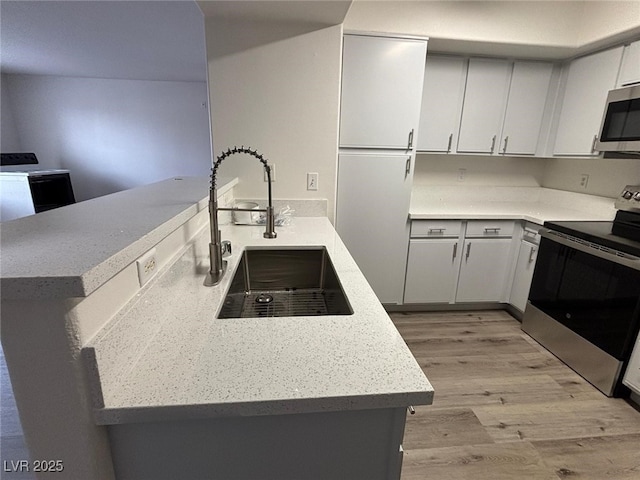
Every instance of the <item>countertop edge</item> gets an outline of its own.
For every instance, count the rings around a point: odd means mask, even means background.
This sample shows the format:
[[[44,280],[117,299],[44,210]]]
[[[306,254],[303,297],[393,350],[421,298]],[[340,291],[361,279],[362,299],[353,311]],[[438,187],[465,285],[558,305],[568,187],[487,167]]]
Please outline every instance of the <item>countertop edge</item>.
[[[271,401],[250,402],[218,404],[205,404],[111,408],[94,409],[94,417],[97,425],[114,425],[132,423],[144,423],[214,418],[301,414],[307,414],[337,411],[349,411],[391,408],[405,408],[409,406],[428,405],[433,403],[434,391],[421,391],[336,397],[322,397],[307,399],[282,399]]]
[[[208,208],[208,192],[204,191],[201,199],[188,205],[184,209],[153,228],[116,253],[101,260],[83,274],[77,275],[36,276],[28,277],[9,277],[1,276],[0,281],[0,288],[3,300],[23,300],[65,298],[87,297],[126,267],[176,229],[203,210]],[[238,184],[238,178],[225,179],[223,184],[217,189],[219,197],[224,195]]]

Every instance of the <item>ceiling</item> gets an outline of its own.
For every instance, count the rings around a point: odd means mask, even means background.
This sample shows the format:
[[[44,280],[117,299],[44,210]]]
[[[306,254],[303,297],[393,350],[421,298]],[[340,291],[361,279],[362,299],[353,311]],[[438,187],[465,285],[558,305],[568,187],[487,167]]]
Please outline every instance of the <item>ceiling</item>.
[[[146,80],[188,81],[206,81],[206,58],[203,14],[196,3],[189,0],[155,1],[21,1],[1,0],[0,5],[0,67],[4,73]]]
[[[55,1],[0,0],[0,66],[2,73],[144,80],[189,81],[206,82],[207,57],[205,37],[205,20],[210,28],[220,28],[219,36],[236,40],[211,46],[210,55],[234,53],[229,48],[251,48],[253,41],[263,41],[259,24],[279,25],[268,32],[280,32],[284,35],[300,34],[327,26],[344,23],[348,12],[350,21],[346,27],[371,31],[399,31],[430,36],[430,51],[550,58],[566,58],[600,48],[620,39],[615,35],[602,35],[603,39],[584,45],[555,45],[521,44],[517,42],[465,40],[469,35],[469,26],[452,36],[461,38],[445,38],[458,22],[445,22],[452,7],[454,15],[463,15],[468,9],[463,2],[387,2],[387,12],[381,2],[342,0],[168,0],[103,0]],[[589,24],[588,32],[601,26],[604,13],[615,18],[618,11],[607,7],[621,2],[584,2],[592,9],[604,3],[604,11],[593,13],[594,25]],[[435,8],[443,4],[429,16],[431,23],[425,23],[416,8]],[[362,17],[370,23],[357,24],[358,13],[368,8],[379,16]],[[490,33],[498,29],[490,18],[487,22]],[[513,4],[506,10],[504,4],[499,9],[518,13]],[[481,21],[474,17],[465,19],[473,25]],[[246,28],[252,28],[252,35],[246,35]],[[640,34],[640,25],[635,31]]]
[[[184,81],[206,81],[206,58],[204,17],[231,22],[235,20],[300,24],[312,28],[343,23],[352,0],[314,1],[269,1],[265,0],[245,1],[205,1],[181,0],[159,1],[48,1],[0,0],[0,67],[3,73],[145,80]]]

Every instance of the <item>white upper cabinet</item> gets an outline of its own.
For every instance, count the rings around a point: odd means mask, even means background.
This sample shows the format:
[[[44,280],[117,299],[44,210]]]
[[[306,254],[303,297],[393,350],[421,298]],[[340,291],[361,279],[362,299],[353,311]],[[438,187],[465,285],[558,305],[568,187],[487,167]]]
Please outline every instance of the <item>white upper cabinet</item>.
[[[622,87],[631,84],[640,82],[640,40],[639,40],[625,47],[617,87]]]
[[[426,64],[418,144],[418,150],[428,152],[497,154],[504,155],[536,155],[551,84],[553,63],[493,59],[440,56],[428,56]]]
[[[413,140],[418,128],[427,46],[426,40],[422,40],[356,35],[345,35],[343,49],[342,98],[340,121],[340,147],[363,148],[381,148],[409,150],[413,148]]]
[[[506,112],[505,114],[499,153],[507,155],[535,155],[539,139],[553,68],[552,63],[515,61],[513,68]]]
[[[554,148],[553,155],[589,156],[599,154],[593,150],[600,125],[608,92],[615,87],[622,56],[623,47],[618,47],[574,60],[569,64]]]
[[[461,153],[480,153],[491,154],[496,151],[505,111],[511,66],[510,62],[505,60],[472,58],[469,62],[466,86],[457,149]]]
[[[440,152],[450,153],[457,143],[458,132],[466,77],[466,59],[462,57],[428,56],[426,63],[417,149],[421,151]]]

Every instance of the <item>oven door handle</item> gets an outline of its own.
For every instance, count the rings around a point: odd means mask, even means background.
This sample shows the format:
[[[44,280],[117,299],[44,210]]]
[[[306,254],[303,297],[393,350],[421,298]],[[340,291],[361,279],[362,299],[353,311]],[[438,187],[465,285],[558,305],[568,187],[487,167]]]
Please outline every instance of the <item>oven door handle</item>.
[[[539,233],[542,237],[576,250],[631,268],[635,270],[640,270],[640,258],[617,250],[606,247],[584,240],[547,228],[542,228]]]

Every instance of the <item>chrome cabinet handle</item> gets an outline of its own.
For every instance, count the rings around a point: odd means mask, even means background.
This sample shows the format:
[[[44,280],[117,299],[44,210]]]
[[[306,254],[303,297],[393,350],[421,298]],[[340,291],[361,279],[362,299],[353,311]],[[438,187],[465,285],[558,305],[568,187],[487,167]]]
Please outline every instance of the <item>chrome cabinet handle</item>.
[[[456,260],[455,259],[457,256],[457,249],[458,243],[455,243],[453,246],[452,262]]]
[[[465,261],[468,261],[470,254],[471,243],[468,243],[467,246],[466,252]]]
[[[492,141],[490,153],[493,154],[494,152],[496,140],[497,136],[495,134],[492,139]]]
[[[486,227],[488,228],[484,228],[485,235],[491,232],[498,234],[501,229],[500,227]]]
[[[443,234],[445,230],[445,228],[429,228],[428,233],[431,234]]]
[[[598,138],[597,134],[595,135],[594,135],[592,144],[591,149],[591,153],[595,153],[596,149],[596,143]]]
[[[405,179],[410,174],[411,162],[411,157],[408,157],[407,162],[406,160],[405,175]]]
[[[452,132],[449,136],[448,140],[448,144],[446,153],[450,153],[451,152],[452,142],[453,134]]]
[[[531,263],[534,261],[534,255],[537,250],[535,246],[534,248],[533,245],[531,248],[529,257],[528,262]]]
[[[506,136],[504,140],[504,144],[502,153],[503,155],[506,154],[507,146],[509,138],[509,136]]]
[[[413,147],[414,129],[411,129],[410,133],[409,134],[408,145],[408,149],[412,149]]]

